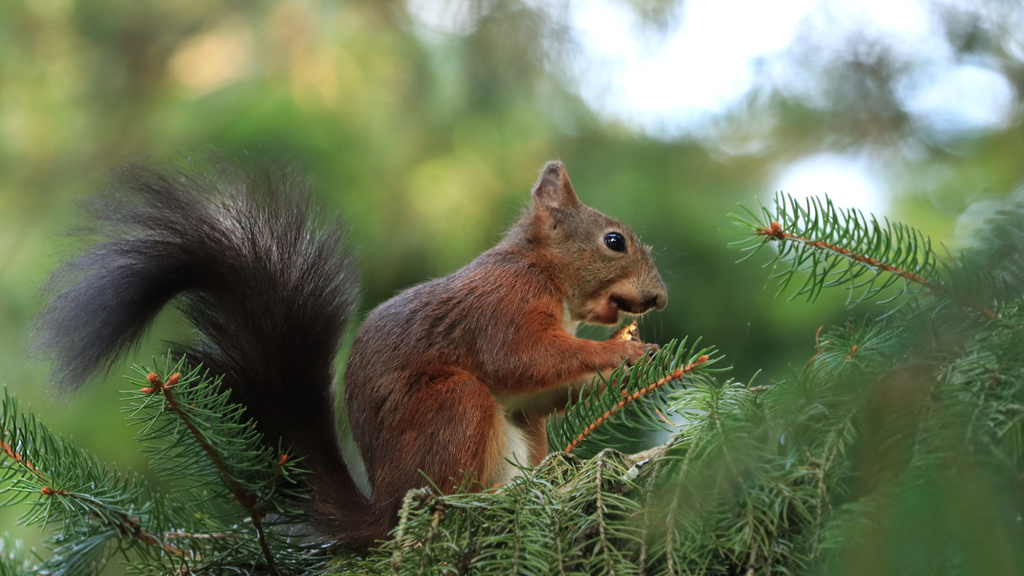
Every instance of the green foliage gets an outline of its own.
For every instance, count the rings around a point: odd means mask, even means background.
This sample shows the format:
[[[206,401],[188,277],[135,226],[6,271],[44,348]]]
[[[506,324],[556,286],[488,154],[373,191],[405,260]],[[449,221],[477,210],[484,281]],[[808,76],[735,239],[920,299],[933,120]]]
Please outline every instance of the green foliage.
[[[126,475],[106,466],[54,435],[33,416],[23,412],[15,399],[5,391],[0,406],[0,445],[6,456],[0,482],[4,483],[0,491],[5,496],[4,505],[25,504],[26,510],[19,521],[27,525],[55,524],[58,528],[48,540],[54,551],[54,557],[43,565],[51,573],[72,575],[95,573],[119,542],[119,535],[139,533],[151,524],[155,510],[145,500],[146,485],[135,475]],[[136,548],[141,540],[123,543],[128,548]]]
[[[306,571],[325,564],[329,558],[308,543],[308,534],[298,524],[302,494],[296,487],[301,473],[295,461],[262,444],[262,438],[238,406],[228,403],[228,392],[220,390],[217,380],[196,369],[168,359],[163,369],[164,379],[141,369],[125,399],[129,423],[138,426],[137,440],[143,442],[153,470],[168,488],[159,491],[135,476],[118,473],[49,431],[6,393],[0,405],[0,445],[6,454],[0,492],[7,495],[6,504],[27,504],[22,523],[53,527],[46,543],[53,555],[30,571],[78,576],[98,573],[109,559],[117,554],[129,562],[129,573],[265,573]],[[5,568],[19,573],[15,560]]]
[[[997,307],[1000,303],[1012,300],[1021,292],[1024,285],[1024,204],[1017,202],[1004,204],[985,224],[976,237],[972,246],[968,247],[961,256],[945,266],[948,286],[947,296],[960,306],[980,310]]]
[[[553,417],[548,427],[548,445],[585,456],[591,455],[604,448],[621,447],[622,443],[635,443],[645,432],[670,431],[676,427],[665,415],[674,413],[667,407],[667,399],[673,390],[723,369],[712,368],[721,358],[713,347],[700,347],[699,340],[688,346],[685,338],[681,341],[672,340],[651,357],[631,367],[621,366],[608,376],[598,375],[591,386],[584,389],[577,400],[568,402],[563,417]],[[621,433],[615,424],[623,425],[640,434],[629,435]]]
[[[207,497],[211,502],[228,498],[242,499],[241,493],[248,494],[252,502],[250,507],[280,515],[294,514],[294,507],[281,507],[279,503],[303,496],[295,487],[301,473],[296,467],[297,460],[288,459],[281,465],[282,451],[265,445],[241,406],[229,402],[230,391],[220,389],[219,378],[211,380],[198,367],[186,372],[182,360],[176,365],[164,367],[163,374],[181,374],[178,384],[166,388],[174,393],[168,397],[156,390],[151,393],[131,391],[125,399],[129,425],[140,426],[136,438],[143,443],[152,470],[174,488],[175,493],[191,498]],[[135,367],[141,377],[130,380],[146,389],[156,388],[149,381],[149,372]],[[229,508],[229,513],[240,509],[235,506]]]
[[[59,525],[50,538],[55,554],[40,567],[53,573],[88,573],[117,551],[139,572],[273,573],[270,557],[282,574],[778,574],[1011,574],[1024,572],[1024,507],[1019,496],[1024,488],[1024,310],[1018,274],[1022,264],[1017,211],[1001,212],[979,246],[958,260],[939,263],[923,238],[897,224],[878,225],[857,215],[863,233],[842,233],[807,219],[811,207],[798,219],[764,215],[805,240],[783,257],[789,277],[806,268],[814,293],[834,285],[877,293],[885,287],[908,271],[937,283],[890,305],[891,310],[914,298],[919,304],[879,317],[860,315],[816,335],[812,358],[773,380],[744,383],[714,379],[715,350],[673,341],[649,360],[618,370],[585,393],[550,430],[551,442],[574,450],[556,453],[502,487],[441,496],[427,488],[407,493],[395,531],[377,550],[345,552],[331,561],[307,543],[294,465],[266,446],[208,376],[167,366],[161,373],[183,373],[176,384],[150,376],[135,381],[143,390],[129,394],[128,410],[155,468],[174,488],[165,494],[103,467],[48,432],[7,398],[3,413],[5,494],[29,506],[24,521]],[[671,430],[668,442],[634,456],[607,449],[634,434],[657,428]],[[3,560],[3,569],[20,575],[19,560]],[[752,240],[763,245],[767,236],[751,225]],[[854,268],[868,268],[878,282],[864,280]],[[835,250],[846,239],[861,252]],[[658,415],[671,415],[679,424],[669,427]],[[819,205],[819,215],[833,210],[827,202]]]
[[[429,491],[413,491],[407,495],[393,541],[367,560],[349,565],[371,573],[430,574],[462,573],[467,570],[482,574],[590,574],[635,572],[634,558],[645,544],[642,528],[627,521],[641,513],[642,506],[628,494],[636,491],[636,485],[629,479],[636,476],[639,466],[628,457],[606,449],[587,464],[571,454],[556,453],[507,485],[491,491],[439,497]]]
[[[774,212],[763,206],[759,215],[742,206],[749,217],[732,215],[736,224],[746,229],[748,238],[734,243],[739,249],[752,252],[745,259],[753,256],[769,242],[776,241],[783,268],[772,275],[779,281],[779,294],[784,293],[799,271],[807,277],[792,297],[804,295],[810,303],[826,288],[841,286],[848,290],[848,305],[854,305],[876,296],[894,285],[899,285],[889,300],[924,289],[939,290],[942,282],[937,276],[938,260],[932,249],[930,239],[914,228],[864,215],[860,210],[839,208],[826,196],[822,199],[811,197],[804,204],[780,191],[776,194]]]

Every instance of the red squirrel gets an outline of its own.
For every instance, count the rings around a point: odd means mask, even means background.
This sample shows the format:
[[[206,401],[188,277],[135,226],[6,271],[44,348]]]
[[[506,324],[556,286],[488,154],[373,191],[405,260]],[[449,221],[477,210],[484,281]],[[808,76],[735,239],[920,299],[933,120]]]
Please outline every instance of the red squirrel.
[[[41,312],[37,324],[37,344],[56,358],[55,379],[73,390],[137,343],[162,307],[175,300],[199,335],[197,340],[176,350],[218,375],[272,445],[279,442],[304,459],[312,496],[307,505],[311,520],[324,540],[347,545],[370,546],[394,527],[404,493],[432,481],[447,494],[467,479],[484,488],[510,480],[521,465],[537,464],[546,454],[545,418],[564,405],[572,391],[599,371],[638,361],[651,347],[635,340],[592,341],[574,336],[578,323],[616,325],[622,313],[637,315],[666,306],[667,292],[649,250],[628,227],[579,202],[561,162],[549,162],[532,190],[532,204],[496,245],[453,274],[408,288],[371,311],[357,332],[345,370],[344,391],[351,430],[366,466],[373,495],[362,494],[341,456],[333,408],[334,364],[343,331],[356,306],[358,275],[338,224],[323,220],[310,209],[309,185],[289,171],[246,174],[228,168],[199,177],[187,171],[132,165],[115,172],[112,187],[92,201],[101,241],[55,271],[49,286],[54,295]]]

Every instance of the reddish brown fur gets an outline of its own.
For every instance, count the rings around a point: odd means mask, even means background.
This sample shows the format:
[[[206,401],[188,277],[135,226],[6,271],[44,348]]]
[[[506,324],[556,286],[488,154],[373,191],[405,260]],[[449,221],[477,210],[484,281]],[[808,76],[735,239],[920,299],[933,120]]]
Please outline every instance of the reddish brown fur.
[[[591,377],[597,369],[612,369],[624,360],[635,361],[647,352],[644,343],[620,340],[599,342],[577,338],[566,328],[579,322],[615,324],[621,311],[638,314],[664,306],[668,294],[646,248],[626,226],[579,202],[561,163],[549,163],[533,191],[533,205],[497,245],[454,274],[407,289],[372,311],[358,332],[346,370],[345,396],[352,430],[366,465],[382,532],[393,525],[405,491],[426,484],[424,474],[448,493],[466,476],[486,487],[508,478],[501,477],[510,433],[521,435],[528,447],[528,459],[537,464],[547,453],[544,422],[551,410],[563,407],[572,386]],[[603,237],[610,231],[620,232],[627,241],[627,253],[614,252],[604,245]]]

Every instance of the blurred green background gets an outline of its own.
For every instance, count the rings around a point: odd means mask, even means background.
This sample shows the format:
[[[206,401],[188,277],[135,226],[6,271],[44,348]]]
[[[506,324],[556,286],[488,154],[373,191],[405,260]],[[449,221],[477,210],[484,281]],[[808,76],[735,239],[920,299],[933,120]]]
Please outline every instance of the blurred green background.
[[[800,196],[829,192],[836,200],[917,226],[954,252],[1000,200],[1017,194],[1024,172],[1020,98],[1024,82],[1024,9],[1017,1],[889,0],[885,2],[714,0],[438,0],[318,2],[0,0],[0,379],[50,425],[105,461],[145,468],[120,411],[121,372],[59,403],[46,392],[47,366],[27,352],[32,318],[42,301],[39,290],[49,271],[77,245],[63,234],[82,221],[75,201],[102,186],[108,169],[144,153],[164,157],[207,149],[281,159],[310,173],[325,210],[345,215],[363,270],[363,312],[414,282],[449,273],[492,245],[527,202],[530,187],[546,159],[565,161],[579,196],[587,203],[630,224],[654,250],[670,294],[668,309],[645,318],[640,327],[647,342],[696,335],[721,348],[741,380],[761,369],[766,379],[811,356],[816,328],[843,320],[843,293],[827,294],[813,305],[776,299],[766,271],[725,247],[735,232],[727,216],[739,202],[754,207],[780,188]],[[145,362],[184,327],[169,313],[134,360]],[[39,532],[15,528],[11,511],[3,510],[0,526],[32,540]]]

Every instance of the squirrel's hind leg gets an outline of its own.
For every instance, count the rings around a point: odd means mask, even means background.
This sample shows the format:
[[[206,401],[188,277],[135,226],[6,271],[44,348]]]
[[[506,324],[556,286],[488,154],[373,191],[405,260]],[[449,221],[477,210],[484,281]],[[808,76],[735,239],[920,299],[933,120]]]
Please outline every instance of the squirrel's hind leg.
[[[406,491],[427,485],[426,477],[444,493],[452,493],[464,486],[472,491],[487,488],[497,481],[504,482],[505,451],[509,442],[503,437],[507,418],[488,388],[471,374],[463,371],[454,371],[410,387],[413,392],[406,399],[403,410],[388,421],[387,429],[382,431],[382,440],[391,446],[390,458],[379,458],[379,469],[370,471],[375,499],[392,517],[396,516]],[[528,456],[521,460],[524,465],[529,464]]]

